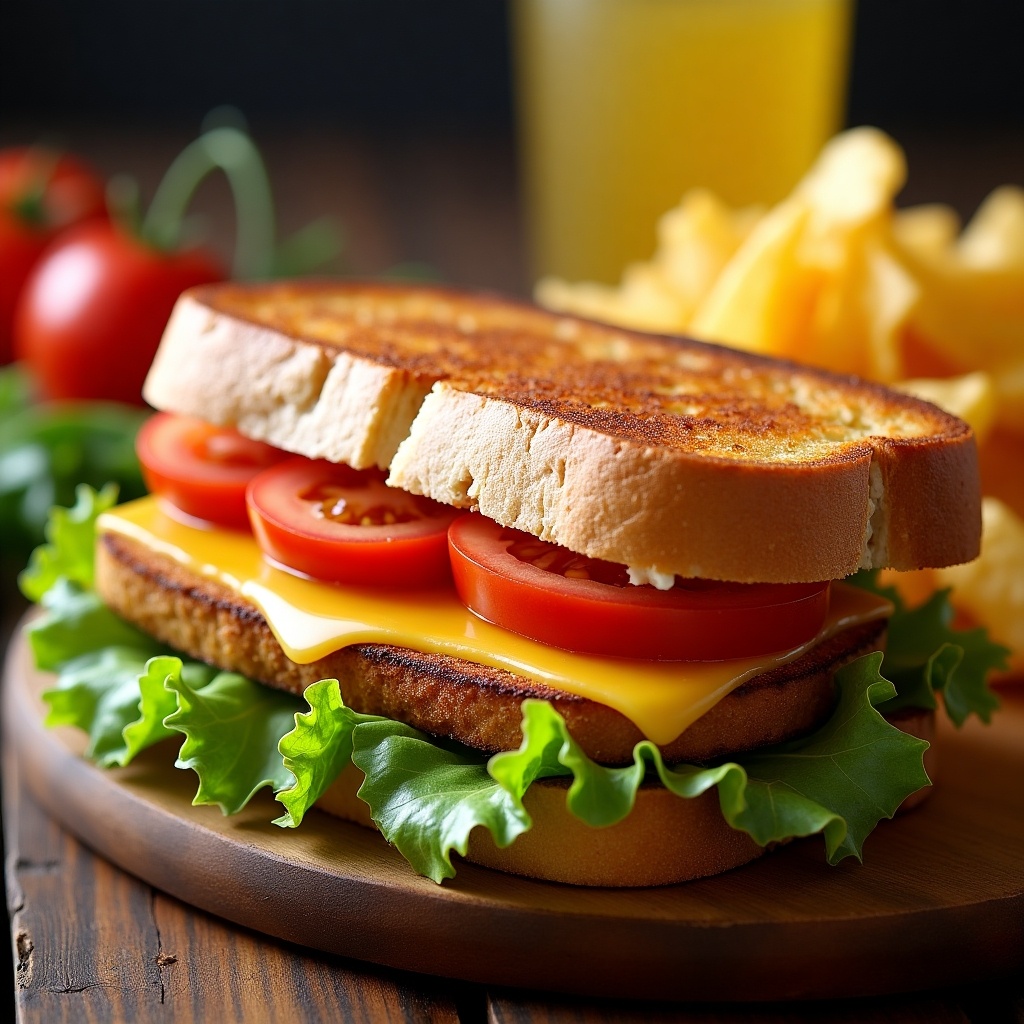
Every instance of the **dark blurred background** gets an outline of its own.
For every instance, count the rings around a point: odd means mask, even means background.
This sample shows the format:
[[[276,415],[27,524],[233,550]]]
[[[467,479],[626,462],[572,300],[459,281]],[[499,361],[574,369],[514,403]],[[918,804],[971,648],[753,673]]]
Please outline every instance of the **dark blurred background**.
[[[271,169],[285,233],[325,213],[344,224],[348,241],[346,270],[369,276],[406,262],[425,263],[449,283],[529,293],[517,175],[507,0],[15,0],[0,5],[0,145],[48,142],[83,154],[105,175],[126,171],[137,177],[146,196],[210,109],[228,103],[243,111]],[[875,124],[893,133],[907,151],[910,177],[901,202],[947,201],[966,217],[995,185],[1024,180],[1024,4],[1019,0],[858,0],[846,124]],[[223,250],[230,248],[232,228],[227,189],[215,180],[203,188],[198,206]]]
[[[285,233],[325,213],[344,224],[348,238],[347,271],[373,275],[409,261],[427,264],[450,283],[529,292],[518,196],[507,0],[16,0],[0,5],[0,145],[45,141],[81,153],[106,176],[126,170],[137,177],[146,196],[174,156],[196,133],[206,112],[225,103],[243,110],[266,156],[278,196],[288,196],[280,217]],[[878,125],[895,135],[907,151],[910,178],[901,202],[946,201],[968,216],[994,185],[1024,180],[1024,4],[1019,0],[858,0],[846,123]],[[211,180],[197,204],[223,248],[230,248],[231,220],[224,183]]]
[[[246,113],[256,133],[286,126],[350,131],[471,133],[510,140],[514,123],[506,0],[133,0],[3,0],[0,13],[0,142],[42,133],[59,140],[62,132],[76,140],[84,122],[129,123],[139,127],[178,123],[192,131],[212,105],[231,102]],[[909,147],[912,198],[931,198],[927,137],[945,131],[981,147],[978,156],[1019,181],[1024,119],[1024,4],[1019,0],[858,0],[847,122],[875,124],[892,132]],[[921,162],[913,160],[917,144],[927,146]],[[964,202],[977,202],[982,196],[964,195]]]
[[[255,119],[330,120],[349,125],[466,125],[508,128],[513,121],[505,0],[152,0],[4,0],[0,85],[4,119],[101,117],[196,118],[216,103],[234,103]],[[1018,0],[858,0],[848,121],[885,127],[1020,124],[1024,116],[1024,5]]]

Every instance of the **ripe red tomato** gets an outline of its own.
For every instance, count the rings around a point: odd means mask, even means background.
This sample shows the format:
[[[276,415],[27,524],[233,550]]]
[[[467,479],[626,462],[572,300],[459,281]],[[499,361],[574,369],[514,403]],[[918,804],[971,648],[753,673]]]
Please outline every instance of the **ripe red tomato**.
[[[108,222],[96,222],[71,229],[50,247],[25,284],[15,315],[15,353],[32,368],[44,397],[52,399],[105,399],[142,404],[141,387],[175,301],[185,288],[225,278],[217,257],[201,247],[167,254],[153,249]]]
[[[609,656],[663,660],[717,660],[752,656],[793,648],[813,638],[821,630],[828,610],[830,584],[746,584],[677,578],[675,587],[667,591],[630,584],[625,567],[589,558],[515,530],[510,530],[478,515],[468,514],[455,521],[448,532],[454,582],[462,602],[480,617],[531,639],[577,652]]]
[[[104,185],[92,170],[73,157],[38,148],[22,147],[0,151],[0,366],[12,358],[12,336],[14,312],[18,296],[31,270],[49,244],[59,232],[80,221],[102,217],[105,213]]]
[[[247,496],[252,527],[260,546],[269,557],[289,569],[322,580],[357,584],[414,588],[438,585],[450,578],[447,539],[447,527],[459,513],[454,509],[385,485],[383,473],[375,470],[357,471],[341,465],[298,458],[272,467],[252,479]]]
[[[248,531],[249,523],[245,494],[247,485],[253,477],[270,466],[292,456],[276,448],[243,436],[234,429],[217,427],[198,419],[158,412],[145,422],[137,435],[136,450],[148,489],[188,515],[229,527]]]

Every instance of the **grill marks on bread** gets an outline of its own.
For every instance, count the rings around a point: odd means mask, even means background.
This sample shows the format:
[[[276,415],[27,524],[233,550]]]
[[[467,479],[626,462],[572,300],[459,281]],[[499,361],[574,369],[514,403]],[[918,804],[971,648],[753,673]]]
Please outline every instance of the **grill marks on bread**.
[[[590,757],[607,764],[630,763],[633,746],[643,738],[637,727],[617,711],[578,696],[562,693],[499,669],[389,645],[363,644],[344,649],[307,666],[293,663],[285,655],[258,609],[218,582],[198,576],[172,560],[123,537],[105,533],[98,546],[96,584],[102,599],[118,614],[165,643],[193,657],[295,694],[321,678],[338,678],[344,702],[358,712],[383,715],[485,752],[519,748],[521,703],[530,696],[549,700],[565,719],[571,733]],[[833,705],[832,675],[840,665],[879,647],[886,624],[877,621],[840,634],[793,662],[754,677],[720,702],[662,751],[669,762],[698,761],[781,741],[809,731],[826,718]]]
[[[194,289],[180,300],[147,383],[146,396],[158,408],[202,417],[300,454],[361,466],[390,466],[392,485],[463,507],[593,557],[675,573],[736,580],[790,582],[839,578],[862,567],[921,568],[975,558],[981,533],[977,457],[969,427],[928,404],[861,381],[680,338],[642,334],[556,314],[502,299],[436,288],[312,282],[247,286],[230,284]],[[742,541],[753,530],[760,543]]]

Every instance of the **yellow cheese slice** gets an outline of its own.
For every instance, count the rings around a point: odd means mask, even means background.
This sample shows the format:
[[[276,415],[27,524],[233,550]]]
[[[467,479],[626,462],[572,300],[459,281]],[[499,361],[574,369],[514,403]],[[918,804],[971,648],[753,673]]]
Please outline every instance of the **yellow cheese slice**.
[[[451,655],[473,663],[505,669],[555,689],[582,696],[620,711],[656,744],[666,745],[746,679],[798,657],[816,643],[847,628],[892,614],[889,603],[856,588],[834,584],[827,623],[815,640],[791,650],[758,657],[716,662],[662,662],[598,657],[567,652],[529,640],[478,618],[464,607],[451,587],[412,591],[327,584],[294,575],[267,563],[253,538],[246,533],[187,525],[164,513],[158,500],[149,496],[102,514],[98,524],[100,531],[121,534],[199,574],[224,584],[259,608],[288,657],[298,663],[310,663],[351,644],[365,643],[389,644],[423,652]]]

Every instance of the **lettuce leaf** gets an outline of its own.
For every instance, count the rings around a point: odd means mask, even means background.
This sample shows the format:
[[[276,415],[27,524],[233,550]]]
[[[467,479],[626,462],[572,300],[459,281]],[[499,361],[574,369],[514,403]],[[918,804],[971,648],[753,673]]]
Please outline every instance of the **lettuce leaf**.
[[[894,611],[889,624],[887,646],[881,672],[896,685],[897,695],[883,710],[887,713],[906,707],[937,708],[935,693],[941,693],[947,714],[959,728],[972,713],[987,724],[1000,702],[986,682],[992,669],[1006,668],[1009,649],[988,639],[985,629],[959,630],[953,628],[954,610],[949,600],[950,590],[938,590],[920,606],[908,608],[896,588],[882,586],[878,581],[878,571],[854,574],[847,582],[880,595],[893,603]]]
[[[204,663],[195,661],[184,661],[179,657],[167,655],[149,659],[137,680],[138,690],[137,717],[125,725],[122,730],[126,758],[119,763],[126,764],[142,750],[162,740],[177,735],[164,722],[178,708],[176,693],[170,681],[180,679],[197,691],[205,687],[218,675],[218,670]]]
[[[290,785],[293,779],[278,750],[279,741],[291,730],[300,702],[295,696],[258,684],[237,673],[219,672],[203,688],[194,687],[181,673],[168,676],[165,684],[175,695],[175,710],[162,720],[167,728],[184,734],[184,739],[175,767],[193,769],[199,777],[199,788],[193,801],[195,805],[216,804],[226,816],[240,811],[260,788],[270,786],[275,792]]]
[[[293,777],[292,785],[276,793],[276,798],[287,811],[273,823],[286,827],[298,827],[306,813],[352,759],[353,743],[352,734],[357,724],[385,720],[376,716],[360,714],[346,707],[342,701],[339,682],[335,679],[325,679],[309,685],[302,695],[311,710],[294,715],[294,728],[280,739],[278,746],[284,765]]]
[[[124,622],[106,607],[97,595],[64,578],[59,578],[43,596],[44,614],[31,623],[25,632],[38,669],[57,671],[64,663],[83,654],[99,651],[108,646],[128,647],[139,651],[147,656],[162,652],[163,648],[152,638]]]
[[[931,783],[923,767],[923,755],[929,744],[887,723],[880,711],[895,694],[895,686],[880,674],[881,652],[861,657],[836,673],[838,704],[830,719],[818,730],[809,736],[740,758],[751,779],[775,792],[790,790],[843,818],[844,827],[828,822],[823,830],[830,864],[851,855],[861,859],[863,842],[882,817],[891,818],[906,796]],[[763,839],[740,818],[729,822],[748,831],[760,843]]]
[[[466,853],[470,831],[479,824],[487,827],[500,845],[506,846],[531,824],[522,804],[487,774],[485,756],[454,744],[444,744],[409,726],[378,716],[360,714],[344,706],[337,680],[330,679],[311,684],[303,694],[311,710],[294,716],[294,729],[282,738],[279,746],[285,765],[294,777],[293,785],[276,793],[287,812],[274,822],[287,828],[299,825],[305,813],[351,760],[366,776],[357,795],[368,804],[373,819],[386,839],[395,845],[414,869],[438,882],[455,874],[450,852]]]
[[[54,507],[45,528],[46,543],[36,548],[32,553],[27,567],[19,576],[19,584],[23,594],[30,600],[37,601],[61,578],[85,588],[91,588],[93,581],[95,537],[95,523],[99,514],[116,504],[118,491],[116,485],[108,484],[98,492],[85,485],[80,485],[76,491],[76,504],[70,509]]]
[[[57,685],[41,694],[49,708],[46,725],[73,725],[89,735],[88,756],[104,766],[128,764],[141,750],[175,733],[163,727],[163,719],[176,708],[175,696],[163,685],[169,675],[182,674],[196,687],[203,687],[217,672],[203,663],[171,657],[157,641],[123,622],[100,601],[96,594],[60,577],[43,596],[45,614],[28,627],[27,636],[38,667],[57,671]]]
[[[438,882],[455,874],[450,852],[466,853],[471,830],[479,824],[487,828],[499,847],[506,847],[532,824],[520,801],[489,774],[482,754],[451,744],[445,744],[399,722],[383,719],[357,725],[353,731],[353,761],[366,777],[357,795],[370,806],[371,816],[386,839],[395,846],[416,871]]]
[[[837,676],[839,703],[831,719],[813,735],[712,767],[665,766],[658,748],[647,740],[636,745],[633,764],[612,769],[593,762],[570,736],[563,719],[547,701],[529,700],[523,704],[523,742],[518,750],[496,754],[485,763],[481,755],[452,744],[443,744],[412,728],[390,720],[356,714],[345,707],[336,680],[324,681],[306,689],[310,712],[295,716],[295,729],[281,740],[280,749],[296,781],[277,795],[288,811],[276,823],[294,826],[350,758],[366,777],[357,795],[367,803],[376,824],[416,870],[438,882],[454,874],[450,852],[466,853],[470,831],[480,824],[490,831],[497,846],[506,846],[532,825],[522,800],[531,783],[548,776],[572,776],[566,802],[570,812],[594,827],[610,826],[630,814],[639,787],[650,771],[680,798],[693,798],[716,786],[725,820],[761,844],[823,832],[829,862],[861,855],[864,841],[881,817],[891,817],[904,798],[929,782],[922,761],[927,744],[886,723],[876,707],[895,696],[894,686],[879,675],[880,653],[847,665]]]
[[[104,766],[127,764],[131,757],[124,735],[125,728],[139,717],[139,677],[146,671],[147,657],[136,649],[111,646],[72,659],[62,666],[57,687],[44,692],[43,699],[50,706],[45,725],[74,725],[88,734],[90,740],[85,755]]]
[[[878,674],[881,654],[861,658],[837,673],[838,705],[830,720],[812,735],[713,767],[665,766],[658,748],[647,740],[635,745],[633,765],[609,769],[591,761],[570,736],[561,717],[546,701],[524,701],[523,742],[519,750],[493,755],[488,765],[489,774],[519,801],[534,779],[555,774],[572,774],[566,805],[573,814],[595,827],[615,824],[632,810],[638,788],[650,768],[667,788],[682,798],[692,798],[717,785],[722,813],[731,826],[745,831],[761,845],[787,838],[823,832],[830,864],[851,855],[860,858],[864,840],[882,817],[891,817],[906,796],[929,783],[922,760],[927,743],[907,735],[885,721],[876,707],[894,695],[894,687]]]
[[[91,590],[94,520],[113,500],[113,492],[81,489],[74,509],[57,512],[47,532],[48,540],[20,579],[26,594],[42,600],[45,612],[28,633],[39,667],[58,671],[58,685],[43,695],[49,706],[48,724],[73,724],[89,734],[88,754],[102,764],[127,764],[141,750],[177,733],[184,736],[176,766],[198,773],[197,804],[217,804],[225,814],[237,812],[263,787],[271,786],[285,810],[275,823],[294,827],[350,760],[366,776],[359,793],[381,831],[417,870],[438,882],[454,874],[450,853],[466,851],[473,827],[485,826],[501,847],[532,826],[522,798],[533,781],[554,775],[569,778],[568,811],[596,828],[613,824],[629,814],[643,779],[653,776],[682,799],[716,789],[724,819],[762,844],[821,832],[830,863],[861,854],[865,838],[881,817],[890,817],[902,800],[927,782],[921,761],[926,744],[891,727],[879,713],[907,705],[935,707],[937,690],[957,724],[973,713],[987,720],[996,701],[984,684],[985,673],[1002,660],[1004,650],[986,640],[983,631],[953,631],[947,595],[941,592],[919,608],[907,610],[896,594],[879,587],[873,573],[853,581],[882,593],[895,604],[888,654],[863,657],[837,673],[838,705],[831,719],[813,735],[713,766],[666,766],[657,747],[645,740],[634,748],[632,765],[609,769],[590,760],[569,735],[564,721],[546,701],[524,702],[522,746],[490,758],[452,743],[441,742],[401,723],[345,708],[337,680],[322,680],[306,689],[306,711],[298,698],[176,655],[109,612]]]

